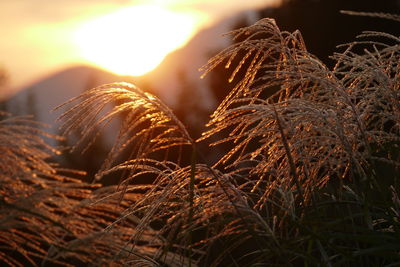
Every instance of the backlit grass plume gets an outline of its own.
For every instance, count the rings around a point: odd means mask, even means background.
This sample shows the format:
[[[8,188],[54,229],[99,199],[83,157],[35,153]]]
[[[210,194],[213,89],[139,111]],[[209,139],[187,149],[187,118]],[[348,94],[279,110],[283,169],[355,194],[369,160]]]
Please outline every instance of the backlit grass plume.
[[[76,144],[75,149],[86,142],[90,137],[90,141],[86,145],[87,148],[94,140],[93,135],[98,134],[98,131],[108,125],[113,119],[122,118],[120,129],[115,142],[107,158],[104,163],[102,170],[109,169],[120,154],[122,154],[128,147],[130,157],[135,158],[145,157],[150,154],[161,151],[165,151],[172,147],[193,144],[193,142],[184,126],[175,116],[169,108],[156,97],[148,93],[141,90],[135,86],[127,83],[116,83],[106,85],[90,90],[65,104],[75,105],[61,116],[60,119],[66,118],[61,128],[64,134],[67,135],[79,126],[81,131],[82,136],[81,141]],[[98,176],[101,177],[101,169]]]
[[[217,163],[223,165],[230,162],[235,170],[243,162],[253,161],[254,167],[249,172],[257,177],[251,191],[259,190],[262,184],[264,193],[258,201],[258,206],[262,205],[273,190],[274,184],[295,190],[302,201],[308,201],[315,187],[324,187],[330,180],[341,181],[355,181],[367,179],[376,183],[377,175],[371,172],[377,161],[383,161],[397,166],[397,158],[377,153],[381,146],[397,143],[399,139],[398,114],[399,98],[398,94],[399,84],[398,62],[400,58],[399,48],[400,40],[396,37],[381,33],[366,33],[361,37],[376,36],[390,38],[395,44],[391,46],[376,42],[371,43],[371,48],[360,55],[353,53],[351,48],[363,42],[356,42],[349,45],[345,52],[336,54],[337,66],[331,71],[317,59],[307,51],[299,33],[281,32],[272,19],[263,19],[254,25],[234,32],[234,38],[243,38],[244,40],[226,49],[210,61],[206,69],[211,69],[225,60],[227,68],[237,56],[241,55],[241,62],[233,69],[232,79],[241,68],[245,68],[245,75],[212,116],[209,125],[213,127],[204,137],[211,136],[226,129],[230,130],[229,136],[217,142],[231,142],[235,145],[232,150]],[[272,94],[270,98],[265,98],[265,94]]]

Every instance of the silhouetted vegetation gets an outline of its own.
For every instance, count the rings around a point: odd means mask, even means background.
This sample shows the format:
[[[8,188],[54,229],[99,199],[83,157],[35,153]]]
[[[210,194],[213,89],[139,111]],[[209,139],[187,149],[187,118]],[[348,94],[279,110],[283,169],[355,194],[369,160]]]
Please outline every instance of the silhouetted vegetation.
[[[255,24],[232,32],[235,43],[210,60],[204,68],[205,74],[220,65],[225,67],[233,88],[212,115],[207,129],[199,139],[194,139],[176,115],[158,98],[128,83],[108,84],[88,91],[63,105],[70,108],[60,116],[64,138],[78,130],[82,137],[74,148],[84,150],[91,146],[96,135],[114,118],[124,114],[117,139],[96,175],[96,183],[88,184],[76,179],[78,172],[63,169],[47,160],[52,154],[60,152],[44,144],[42,137],[48,135],[38,129],[36,123],[22,118],[3,118],[0,122],[0,151],[3,156],[0,165],[0,262],[15,266],[47,264],[74,265],[193,266],[392,266],[400,264],[400,201],[398,196],[400,124],[399,94],[400,80],[400,37],[388,33],[368,31],[361,34],[356,41],[343,46],[333,57],[334,63],[332,69],[309,52],[299,31],[281,31],[273,19],[262,19]],[[218,147],[227,142],[230,149],[211,165],[201,146]],[[101,186],[97,184],[105,175],[121,179],[117,186]],[[400,22],[399,15],[373,14],[373,16]],[[121,164],[120,154],[129,155]]]

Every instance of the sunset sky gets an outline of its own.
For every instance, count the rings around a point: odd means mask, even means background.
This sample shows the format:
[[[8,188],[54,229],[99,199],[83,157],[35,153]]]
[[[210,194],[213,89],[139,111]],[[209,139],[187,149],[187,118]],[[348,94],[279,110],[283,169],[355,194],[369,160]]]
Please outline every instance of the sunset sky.
[[[2,38],[0,44],[0,68],[4,69],[8,75],[10,87],[16,87],[23,86],[51,72],[69,66],[83,63],[96,65],[119,74],[128,74],[139,75],[154,68],[167,53],[183,45],[200,29],[208,26],[220,19],[245,9],[259,7],[278,2],[277,0],[230,0],[228,5],[226,0],[141,0],[137,1],[129,0],[60,0],[56,1],[44,0],[0,0],[0,30]],[[108,48],[115,52],[112,56],[104,51]],[[152,62],[144,62],[143,55]],[[123,42],[125,46],[115,46]],[[126,62],[137,62],[131,65]],[[154,36],[161,37],[154,40]]]

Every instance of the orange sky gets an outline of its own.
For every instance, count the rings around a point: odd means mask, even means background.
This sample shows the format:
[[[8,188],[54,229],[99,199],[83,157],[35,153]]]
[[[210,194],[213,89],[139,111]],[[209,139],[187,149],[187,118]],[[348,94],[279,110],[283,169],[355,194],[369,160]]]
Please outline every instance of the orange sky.
[[[122,0],[117,1],[97,0],[59,0],[55,1],[45,0],[0,0],[0,30],[2,38],[0,44],[0,68],[5,69],[9,77],[9,86],[14,87],[23,86],[48,73],[67,66],[91,62],[84,56],[76,41],[77,31],[90,21],[125,8],[137,5],[157,5],[183,15],[196,16],[191,22],[187,21],[177,22],[188,24],[193,22],[193,30],[180,33],[172,38],[179,38],[179,42],[183,43],[198,30],[209,25],[215,21],[244,9],[261,7],[278,0],[230,0],[228,5],[226,0],[140,0],[136,1]],[[163,21],[155,21],[156,25],[162,25]],[[124,32],[129,32],[133,28],[127,28]],[[181,35],[188,35],[188,38],[181,38]],[[159,27],[152,27],[153,31]]]

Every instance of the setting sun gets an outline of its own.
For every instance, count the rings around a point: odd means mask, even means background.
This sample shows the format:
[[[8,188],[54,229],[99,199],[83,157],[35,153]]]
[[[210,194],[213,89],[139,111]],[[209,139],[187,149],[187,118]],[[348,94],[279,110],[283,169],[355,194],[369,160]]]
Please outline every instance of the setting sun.
[[[137,76],[145,74],[155,68],[164,58],[167,54],[185,44],[194,33],[200,19],[195,15],[171,10],[157,6],[132,6],[93,20],[83,24],[77,31],[75,35],[75,41],[83,58],[91,63],[121,75],[132,75]]]

